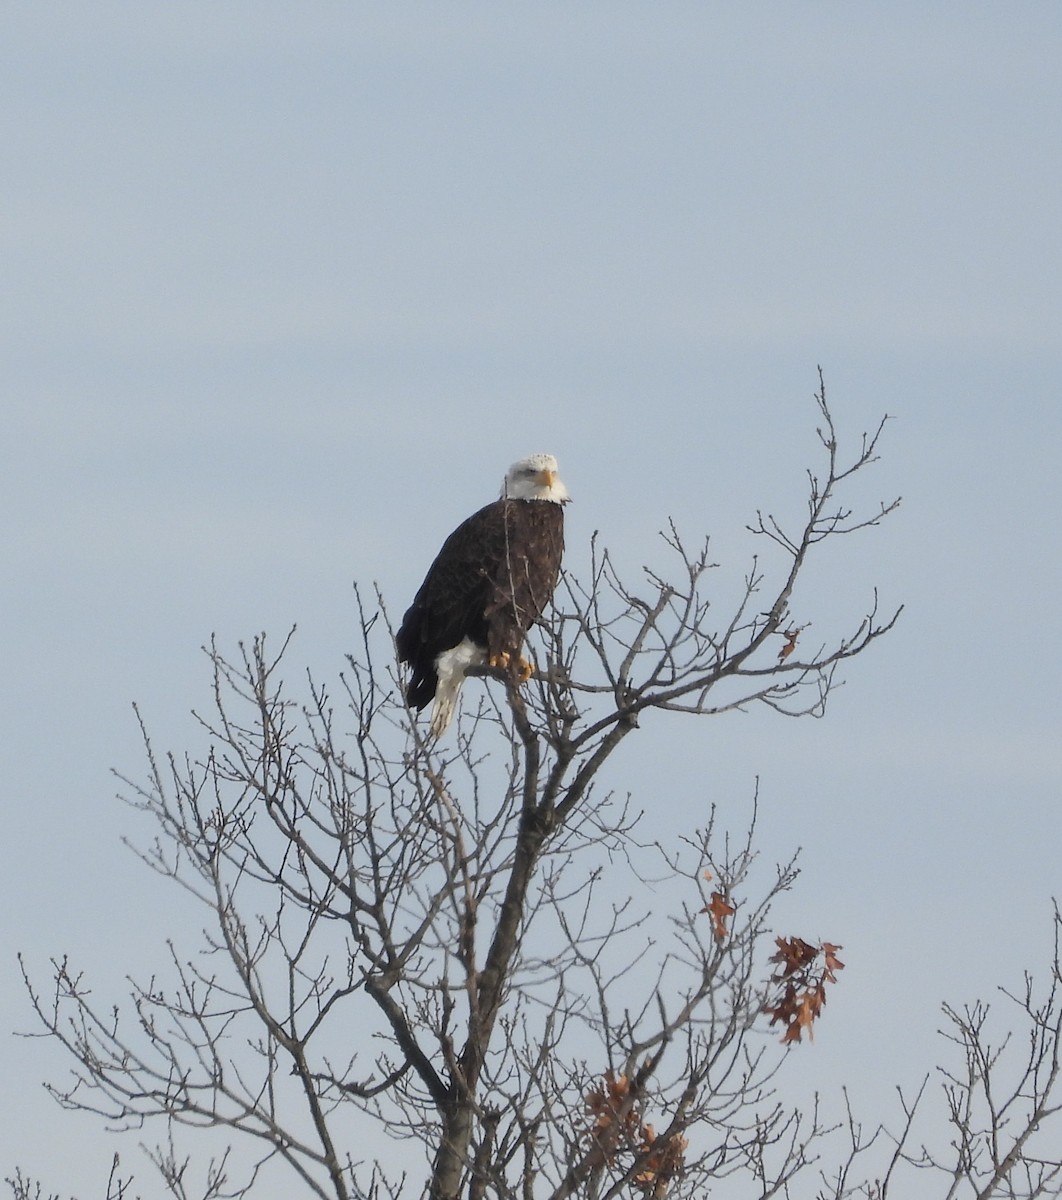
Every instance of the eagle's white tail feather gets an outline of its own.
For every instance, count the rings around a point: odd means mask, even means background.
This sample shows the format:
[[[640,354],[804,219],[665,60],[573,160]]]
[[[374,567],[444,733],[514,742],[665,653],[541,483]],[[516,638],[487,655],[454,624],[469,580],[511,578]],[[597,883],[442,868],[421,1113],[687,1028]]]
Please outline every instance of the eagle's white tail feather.
[[[437,739],[443,735],[452,721],[467,667],[482,664],[486,661],[486,651],[466,637],[456,646],[440,654],[435,663],[438,679],[432,710],[430,727],[432,736]]]
[[[430,728],[432,737],[438,739],[444,734],[452,721],[461,687],[464,681],[463,675],[456,675],[444,682],[441,678],[437,688],[432,708]]]

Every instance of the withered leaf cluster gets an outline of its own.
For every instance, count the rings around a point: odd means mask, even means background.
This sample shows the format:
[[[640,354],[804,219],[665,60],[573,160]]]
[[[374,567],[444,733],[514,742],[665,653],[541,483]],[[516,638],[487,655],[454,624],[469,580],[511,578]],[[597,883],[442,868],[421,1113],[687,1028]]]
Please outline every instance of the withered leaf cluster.
[[[585,1101],[590,1120],[589,1139],[603,1162],[613,1166],[622,1155],[632,1156],[629,1180],[647,1196],[658,1197],[663,1195],[671,1181],[681,1175],[688,1140],[677,1132],[658,1135],[652,1125],[644,1122],[638,1086],[627,1074],[617,1074],[609,1070],[599,1083],[588,1091]]]
[[[775,989],[775,999],[764,1006],[764,1011],[770,1016],[772,1025],[779,1021],[784,1027],[783,1043],[800,1042],[805,1031],[813,1038],[813,1025],[820,1015],[826,999],[826,985],[836,983],[836,973],[845,967],[836,954],[842,947],[829,942],[813,945],[798,937],[776,937],[777,949],[768,961],[779,965],[770,982]]]

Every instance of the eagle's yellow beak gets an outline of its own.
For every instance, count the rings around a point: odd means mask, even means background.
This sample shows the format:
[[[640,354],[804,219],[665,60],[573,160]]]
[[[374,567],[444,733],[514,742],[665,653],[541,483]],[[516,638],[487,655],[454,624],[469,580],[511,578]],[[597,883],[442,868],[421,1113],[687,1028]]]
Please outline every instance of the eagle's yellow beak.
[[[537,482],[542,486],[551,489],[557,477],[557,471],[546,468],[539,472],[537,478]]]

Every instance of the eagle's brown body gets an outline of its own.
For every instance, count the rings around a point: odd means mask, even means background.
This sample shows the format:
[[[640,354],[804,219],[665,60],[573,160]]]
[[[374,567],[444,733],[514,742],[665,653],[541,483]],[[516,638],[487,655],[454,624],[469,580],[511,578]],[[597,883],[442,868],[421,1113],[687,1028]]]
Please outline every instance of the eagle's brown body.
[[[439,657],[468,640],[481,662],[518,661],[525,634],[549,602],[558,580],[564,545],[562,503],[538,499],[501,499],[485,506],[462,523],[446,540],[404,618],[396,639],[400,660],[413,668],[406,695],[411,706],[419,710],[435,699],[439,682]]]

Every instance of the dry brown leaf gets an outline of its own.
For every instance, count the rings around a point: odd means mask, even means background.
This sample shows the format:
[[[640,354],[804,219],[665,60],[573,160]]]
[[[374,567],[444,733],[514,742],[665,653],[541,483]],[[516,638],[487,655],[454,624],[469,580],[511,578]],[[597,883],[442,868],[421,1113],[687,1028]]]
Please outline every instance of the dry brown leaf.
[[[780,650],[778,656],[779,662],[783,661],[793,653],[796,648],[798,638],[800,633],[800,629],[791,629],[782,634],[786,641]]]
[[[724,894],[717,890],[712,893],[709,904],[700,911],[710,913],[713,924],[713,932],[717,941],[722,942],[728,936],[727,919],[736,913],[736,908],[728,903]]]

